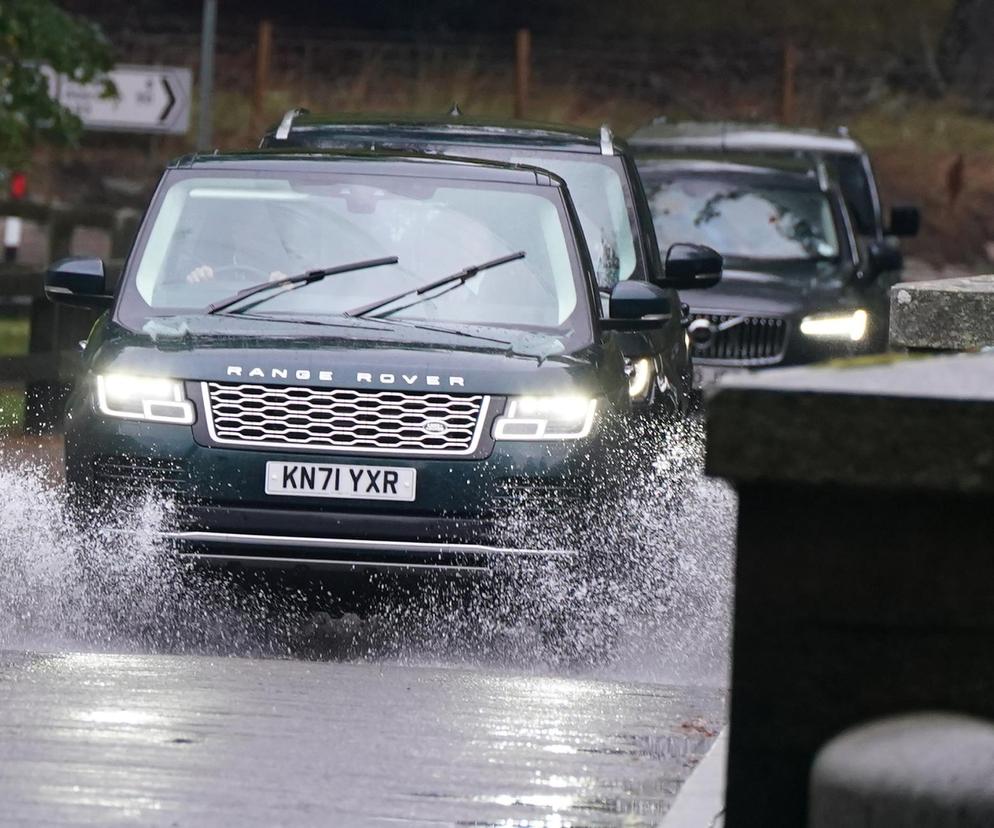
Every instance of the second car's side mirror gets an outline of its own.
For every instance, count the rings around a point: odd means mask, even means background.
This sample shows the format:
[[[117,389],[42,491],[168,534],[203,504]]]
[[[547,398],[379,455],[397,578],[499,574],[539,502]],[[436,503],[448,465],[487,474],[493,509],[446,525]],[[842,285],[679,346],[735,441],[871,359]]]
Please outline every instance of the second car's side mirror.
[[[874,240],[868,245],[867,252],[872,278],[881,273],[897,271],[903,267],[903,256],[900,250],[895,244],[884,241]]]
[[[668,249],[665,260],[664,286],[679,289],[702,289],[712,287],[718,284],[721,278],[723,266],[723,257],[712,248],[698,244],[676,243]]]
[[[918,234],[920,226],[920,210],[913,206],[896,206],[891,209],[889,226],[887,230],[888,235],[903,237],[912,237]]]
[[[641,330],[660,326],[671,318],[672,308],[670,297],[664,289],[650,282],[632,279],[619,282],[612,289],[609,299],[609,318],[601,321],[605,328],[619,330]]]
[[[113,296],[107,292],[105,269],[102,260],[89,258],[68,258],[53,264],[46,273],[44,283],[45,294],[50,301],[72,305],[97,308],[109,308],[113,301]]]

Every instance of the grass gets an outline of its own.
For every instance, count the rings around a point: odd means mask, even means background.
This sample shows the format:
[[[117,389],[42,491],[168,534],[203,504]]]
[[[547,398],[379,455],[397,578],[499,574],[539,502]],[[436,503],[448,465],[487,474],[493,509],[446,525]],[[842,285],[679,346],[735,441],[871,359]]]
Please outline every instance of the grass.
[[[28,350],[29,332],[30,328],[29,321],[26,317],[0,317],[0,356],[27,354]]]
[[[0,357],[24,354],[28,353],[29,321],[26,317],[0,317]],[[24,390],[18,387],[0,387],[0,432],[22,430],[24,418]]]
[[[946,154],[990,154],[994,149],[994,120],[972,113],[965,103],[952,97],[935,100],[910,100],[902,96],[897,96],[864,111],[850,121],[852,132],[872,149],[899,148],[912,148],[919,152]]]
[[[19,431],[23,429],[24,411],[24,391],[18,388],[0,388],[0,432],[7,431]]]

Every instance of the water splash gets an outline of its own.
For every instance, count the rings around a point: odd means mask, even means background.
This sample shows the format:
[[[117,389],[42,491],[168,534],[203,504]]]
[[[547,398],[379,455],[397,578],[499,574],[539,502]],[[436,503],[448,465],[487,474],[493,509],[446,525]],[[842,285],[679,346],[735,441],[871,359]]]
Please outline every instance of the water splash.
[[[45,464],[8,459],[0,469],[0,493],[5,507],[0,511],[0,648],[59,649],[63,648],[152,649],[163,651],[255,652],[270,653],[289,652],[293,596],[284,596],[280,601],[242,589],[231,580],[204,576],[177,559],[155,536],[171,508],[168,503],[151,497],[126,505],[111,525],[86,529],[74,520],[65,503],[61,486],[53,482]]]
[[[496,664],[586,672],[615,678],[724,684],[735,504],[733,495],[721,484],[702,476],[703,437],[696,421],[665,425],[641,421],[629,425],[614,469],[600,479],[577,481],[587,494],[584,502],[522,499],[503,515],[507,538],[546,548],[579,547],[585,555],[569,564],[536,560],[508,562],[491,578],[420,583],[414,591],[399,591],[391,580],[380,581],[365,618],[312,615],[313,597],[292,590],[275,593],[191,570],[155,537],[169,514],[169,504],[150,499],[132,505],[116,518],[132,531],[125,536],[108,527],[84,531],[68,517],[60,489],[37,463],[7,459],[0,471],[0,647],[146,649],[177,651]]]

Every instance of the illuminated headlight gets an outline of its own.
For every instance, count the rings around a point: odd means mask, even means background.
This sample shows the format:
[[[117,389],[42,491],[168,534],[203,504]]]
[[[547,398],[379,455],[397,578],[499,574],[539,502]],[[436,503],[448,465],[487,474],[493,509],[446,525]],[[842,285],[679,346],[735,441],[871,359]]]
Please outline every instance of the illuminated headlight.
[[[122,374],[108,374],[96,376],[97,403],[99,410],[105,415],[128,419],[167,423],[190,424],[194,423],[194,411],[192,403],[185,398],[182,383],[173,379],[144,377]]]
[[[868,313],[861,309],[846,313],[833,313],[817,314],[803,318],[800,327],[802,334],[813,337],[841,339],[848,339],[854,342],[861,341],[867,332]]]
[[[636,360],[626,360],[625,370],[629,384],[629,396],[634,401],[644,401],[650,390],[655,368],[653,361],[647,358],[641,358]]]
[[[588,436],[592,428],[597,406],[597,400],[580,396],[512,397],[504,415],[495,421],[494,436],[496,440],[555,440],[578,439]]]

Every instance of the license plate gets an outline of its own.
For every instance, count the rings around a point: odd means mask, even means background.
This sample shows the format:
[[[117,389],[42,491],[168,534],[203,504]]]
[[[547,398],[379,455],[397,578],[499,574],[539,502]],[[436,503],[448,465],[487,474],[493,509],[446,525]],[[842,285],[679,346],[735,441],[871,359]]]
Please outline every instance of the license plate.
[[[266,465],[265,493],[273,495],[405,501],[414,501],[416,492],[416,470],[411,468],[311,463],[290,463],[270,461]]]

